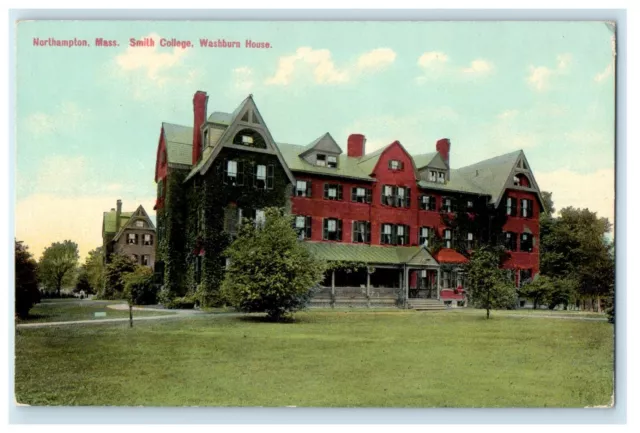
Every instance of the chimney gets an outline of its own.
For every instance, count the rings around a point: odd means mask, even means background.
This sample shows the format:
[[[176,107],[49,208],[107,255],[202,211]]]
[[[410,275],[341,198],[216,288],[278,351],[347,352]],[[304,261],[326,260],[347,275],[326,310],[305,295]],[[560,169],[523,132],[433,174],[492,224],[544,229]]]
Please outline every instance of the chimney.
[[[437,151],[441,156],[449,168],[450,165],[449,162],[450,146],[451,148],[450,140],[446,138],[445,138],[438,140],[436,144],[436,149]]]
[[[197,164],[201,154],[202,148],[202,137],[200,129],[206,118],[208,97],[206,92],[198,91],[194,94],[193,101],[194,123],[193,122],[192,161],[193,165]]]
[[[365,147],[366,139],[364,135],[360,134],[351,134],[348,138],[348,157],[362,157],[365,152]]]
[[[116,216],[116,233],[120,228],[120,223],[122,208],[122,202],[119,198],[117,201]]]

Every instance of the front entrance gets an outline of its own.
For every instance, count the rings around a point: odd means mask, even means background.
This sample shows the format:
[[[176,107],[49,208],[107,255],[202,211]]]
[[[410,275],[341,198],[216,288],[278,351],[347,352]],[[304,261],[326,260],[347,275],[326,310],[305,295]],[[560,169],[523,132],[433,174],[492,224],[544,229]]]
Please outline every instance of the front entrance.
[[[413,269],[409,271],[410,281],[409,290],[409,298],[437,299],[438,297],[437,270],[433,269]]]

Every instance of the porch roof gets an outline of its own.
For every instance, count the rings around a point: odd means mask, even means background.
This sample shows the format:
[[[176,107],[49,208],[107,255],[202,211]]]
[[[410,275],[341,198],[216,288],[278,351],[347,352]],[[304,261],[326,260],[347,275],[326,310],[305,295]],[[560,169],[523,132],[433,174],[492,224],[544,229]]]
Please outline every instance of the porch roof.
[[[468,259],[453,249],[447,248],[441,248],[435,255],[435,259],[440,263],[450,263],[455,264],[468,262]]]
[[[308,242],[304,242],[307,249],[315,256],[328,261],[336,261],[359,262],[370,264],[385,264],[400,265],[404,264],[421,265],[430,265],[437,266],[437,263],[424,247],[418,246],[410,246],[406,247],[398,246],[381,246],[361,244],[350,244],[323,242]]]

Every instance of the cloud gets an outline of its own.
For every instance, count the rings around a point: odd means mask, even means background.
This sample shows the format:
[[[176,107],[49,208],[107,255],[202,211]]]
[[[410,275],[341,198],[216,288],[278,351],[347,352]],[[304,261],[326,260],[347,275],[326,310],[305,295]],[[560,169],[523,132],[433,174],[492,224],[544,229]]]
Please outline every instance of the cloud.
[[[40,192],[51,193],[60,193],[64,194],[75,193],[81,190],[86,185],[85,181],[88,173],[86,169],[84,156],[73,157],[53,156],[44,159],[39,167],[35,185],[36,190]]]
[[[166,78],[161,73],[178,65],[188,50],[177,47],[170,51],[159,51],[159,41],[161,37],[156,33],[150,33],[142,38],[151,38],[157,43],[151,47],[128,47],[124,53],[116,56],[116,63],[121,70],[127,72],[140,70],[144,72],[149,80],[162,82]]]
[[[265,80],[265,84],[272,85],[287,86],[306,71],[310,71],[314,82],[321,85],[334,84],[340,84],[348,82],[361,73],[371,72],[381,70],[394,62],[396,55],[394,51],[388,48],[378,48],[360,55],[353,64],[346,65],[342,68],[337,67],[329,50],[325,49],[314,49],[310,47],[299,47],[294,54],[280,57],[277,68],[274,74]]]
[[[82,262],[88,252],[102,244],[102,222],[103,212],[115,207],[117,197],[106,195],[92,195],[61,197],[55,194],[35,194],[17,202],[15,211],[16,231],[16,239],[24,241],[36,258],[39,258],[45,248],[54,242],[69,239],[78,243],[80,255]],[[123,198],[123,211],[134,211],[141,203],[148,213],[153,214],[154,198],[130,196]]]
[[[597,213],[601,217],[606,217],[614,225],[615,207],[614,203],[615,193],[614,183],[615,175],[614,169],[602,169],[594,172],[581,174],[568,169],[561,169],[556,171],[544,172],[533,172],[540,189],[553,192],[554,207],[558,211],[565,207],[572,206],[576,208],[586,208]]]
[[[563,74],[566,74],[570,68],[572,62],[572,58],[571,54],[561,54],[556,57],[556,68],[551,68],[544,66],[529,66],[529,74],[527,77],[527,81],[534,90],[541,92],[549,89],[553,78]]]
[[[417,83],[422,84],[430,80],[446,78],[456,80],[474,78],[484,76],[493,72],[495,68],[492,62],[480,58],[472,60],[468,66],[461,67],[452,64],[448,55],[442,52],[436,51],[430,51],[422,54],[418,59],[417,65],[422,69],[423,74],[415,78]]]
[[[232,70],[232,81],[234,89],[235,89],[243,93],[249,93],[254,86],[253,75],[253,71],[249,67],[243,66],[244,67],[239,67]]]
[[[609,64],[603,71],[595,75],[594,80],[594,81],[599,82],[601,82],[605,80],[611,76],[613,72],[613,64]]]
[[[55,109],[50,112],[36,112],[27,116],[24,123],[24,130],[29,132],[35,137],[47,136],[53,134],[60,134],[75,130],[81,123],[87,119],[90,110],[82,109],[74,102],[66,101],[58,105]]]

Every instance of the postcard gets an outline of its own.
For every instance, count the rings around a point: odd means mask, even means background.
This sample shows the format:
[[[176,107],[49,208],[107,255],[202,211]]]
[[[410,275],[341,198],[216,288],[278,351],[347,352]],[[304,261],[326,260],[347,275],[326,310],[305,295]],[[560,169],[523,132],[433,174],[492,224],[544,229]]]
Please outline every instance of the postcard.
[[[173,406],[234,407],[557,408],[614,407],[614,229],[616,26],[605,22],[406,21],[402,22],[134,21],[22,21],[17,23],[15,233],[15,400],[31,406]]]

